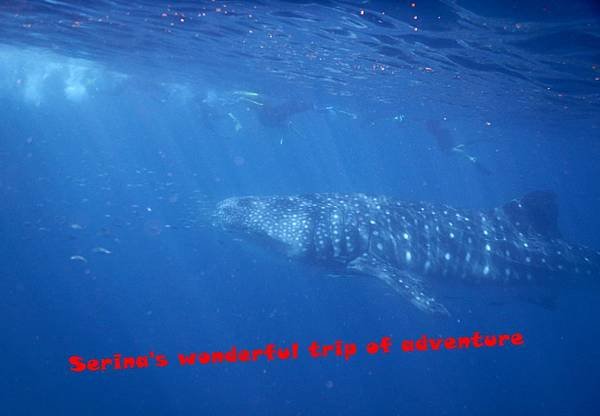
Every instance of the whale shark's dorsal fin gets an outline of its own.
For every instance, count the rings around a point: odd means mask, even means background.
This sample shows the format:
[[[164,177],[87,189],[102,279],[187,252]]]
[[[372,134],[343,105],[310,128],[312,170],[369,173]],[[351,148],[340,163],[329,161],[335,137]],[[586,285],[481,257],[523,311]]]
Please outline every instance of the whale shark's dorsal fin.
[[[446,307],[424,292],[423,283],[423,279],[407,271],[399,269],[389,264],[383,260],[373,255],[368,254],[359,257],[349,263],[348,268],[349,271],[376,277],[384,281],[413,305],[422,311],[434,314],[449,316],[450,314]]]
[[[524,233],[535,233],[552,238],[560,238],[561,234],[558,227],[558,207],[555,193],[548,191],[535,191],[527,194],[520,199],[512,200],[503,206],[503,210],[518,230]]]

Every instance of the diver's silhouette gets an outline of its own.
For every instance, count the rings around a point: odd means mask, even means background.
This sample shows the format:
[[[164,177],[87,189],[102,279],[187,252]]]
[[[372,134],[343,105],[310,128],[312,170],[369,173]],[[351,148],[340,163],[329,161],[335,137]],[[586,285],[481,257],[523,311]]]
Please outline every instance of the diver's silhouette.
[[[434,138],[438,148],[442,153],[449,154],[455,154],[465,159],[473,165],[479,173],[488,176],[493,173],[475,157],[468,153],[467,154],[466,146],[473,143],[463,143],[455,144],[454,139],[450,131],[442,127],[440,122],[436,120],[427,120],[425,124],[426,129]]]

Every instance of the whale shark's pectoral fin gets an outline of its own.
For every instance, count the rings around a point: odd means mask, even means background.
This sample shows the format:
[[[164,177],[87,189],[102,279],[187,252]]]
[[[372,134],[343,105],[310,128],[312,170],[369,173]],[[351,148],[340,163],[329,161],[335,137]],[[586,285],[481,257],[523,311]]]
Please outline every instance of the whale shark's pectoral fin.
[[[351,271],[376,277],[382,280],[392,287],[397,292],[420,310],[429,313],[449,316],[450,314],[445,306],[426,294],[423,287],[423,282],[421,277],[410,272],[401,270],[390,265],[384,261],[372,256],[362,256],[349,263],[347,267]]]

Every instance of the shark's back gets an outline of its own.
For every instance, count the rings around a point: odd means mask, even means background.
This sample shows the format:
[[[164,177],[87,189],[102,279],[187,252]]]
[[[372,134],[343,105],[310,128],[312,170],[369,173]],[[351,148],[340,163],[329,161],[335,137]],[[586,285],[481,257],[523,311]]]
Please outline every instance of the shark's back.
[[[588,275],[598,272],[598,253],[584,247],[568,243],[561,238],[557,223],[558,208],[553,193],[537,191],[509,202],[501,207],[484,211],[462,209],[422,202],[406,202],[387,197],[358,194],[313,194],[301,196],[314,205],[317,218],[315,229],[315,256],[321,259],[331,259],[338,262],[349,262],[359,256],[369,254],[396,268],[432,278],[456,278],[479,281],[486,280],[499,283],[514,282],[525,283],[556,279],[561,274]]]

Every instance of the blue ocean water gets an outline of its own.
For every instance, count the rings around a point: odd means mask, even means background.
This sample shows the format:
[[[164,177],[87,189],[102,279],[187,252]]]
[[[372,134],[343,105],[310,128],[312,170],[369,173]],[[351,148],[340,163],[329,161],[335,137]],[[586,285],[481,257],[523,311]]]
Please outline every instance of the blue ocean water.
[[[322,270],[237,239],[210,225],[210,208],[222,198],[241,195],[287,195],[320,192],[360,192],[475,209],[493,208],[533,190],[551,190],[559,197],[559,228],[567,241],[600,249],[600,141],[600,9],[595,1],[273,1],[126,1],[12,1],[0,4],[0,260],[2,377],[0,383],[2,415],[65,414],[228,414],[320,415],[599,414],[598,284],[565,290],[552,308],[521,301],[481,302],[476,289],[454,297],[452,316],[443,320],[418,311],[378,279],[330,277]],[[474,331],[491,334],[521,332],[526,343],[519,347],[401,353],[401,339],[471,335]],[[268,342],[287,347],[296,341],[301,348],[299,359],[179,366],[176,354],[239,348],[263,348]],[[150,354],[166,354],[168,367],[72,372],[69,357],[89,359]],[[391,353],[310,359],[305,349],[311,343],[355,342],[361,347],[386,335],[394,340]]]

